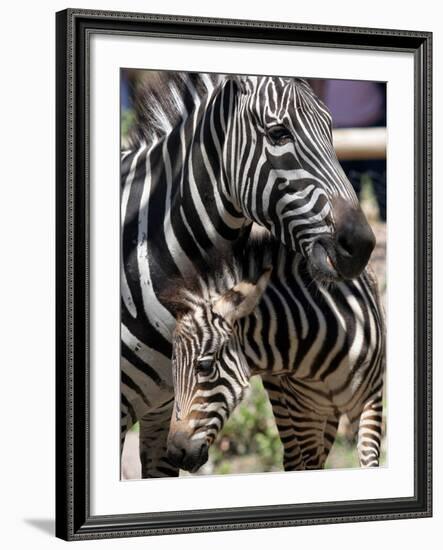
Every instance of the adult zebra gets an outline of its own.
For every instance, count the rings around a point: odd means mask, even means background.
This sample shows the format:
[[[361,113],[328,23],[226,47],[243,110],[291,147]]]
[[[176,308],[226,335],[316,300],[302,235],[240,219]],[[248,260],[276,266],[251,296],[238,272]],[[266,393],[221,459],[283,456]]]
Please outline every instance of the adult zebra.
[[[209,448],[232,411],[241,399],[252,375],[261,375],[270,394],[275,418],[284,447],[284,470],[323,468],[335,437],[339,416],[345,413],[358,428],[358,457],[362,466],[378,466],[380,450],[384,356],[384,321],[376,282],[368,268],[357,279],[340,281],[326,286],[312,278],[309,264],[301,254],[291,252],[268,236],[248,240],[242,249],[236,246],[223,257],[214,258],[213,271],[170,286],[163,296],[178,319],[173,339],[173,366],[175,401],[168,442],[168,456],[178,467],[194,472],[207,460]]]
[[[269,230],[279,241],[307,258],[313,276],[323,280],[357,277],[366,265],[374,244],[374,236],[360,208],[356,197],[337,160],[332,144],[330,115],[304,80],[290,78],[264,77],[223,77],[216,79],[200,76],[159,77],[162,91],[149,115],[161,129],[153,141],[151,135],[139,137],[132,150],[122,155],[122,228],[121,429],[122,437],[137,418],[140,423],[140,453],[143,477],[177,475],[177,471],[166,458],[166,441],[174,397],[171,370],[171,337],[176,321],[158,297],[164,282],[193,272],[197,275],[209,270],[209,257],[246,235],[253,221]]]

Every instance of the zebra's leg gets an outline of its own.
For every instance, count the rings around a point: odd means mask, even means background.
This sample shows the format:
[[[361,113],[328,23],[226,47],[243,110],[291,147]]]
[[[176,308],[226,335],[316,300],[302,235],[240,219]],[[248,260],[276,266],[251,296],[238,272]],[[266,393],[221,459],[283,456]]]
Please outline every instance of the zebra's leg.
[[[284,471],[306,470],[301,451],[288,410],[285,400],[284,392],[281,386],[281,378],[269,376],[267,377],[263,376],[263,385],[268,394],[272,407],[274,416],[284,451],[283,461]]]
[[[362,407],[359,419],[357,450],[361,467],[379,467],[382,423],[382,393],[380,391],[367,400]]]
[[[324,467],[328,455],[334,441],[338,423],[336,419],[324,409],[322,413],[314,411],[306,405],[311,401],[303,394],[306,390],[305,385],[299,384],[297,380],[289,376],[285,376],[281,378],[281,388],[282,388],[287,411],[291,420],[294,433],[301,451],[305,469],[320,469]],[[308,387],[309,395],[310,398],[311,391]]]
[[[170,419],[174,396],[170,358],[143,343],[130,333],[123,323],[122,326],[121,389],[122,423],[122,440],[125,432],[129,427],[128,415],[139,421],[138,447],[141,464],[141,477],[175,476],[179,473],[166,462],[166,440],[169,429]]]
[[[325,449],[325,430],[327,422],[327,418],[318,415],[310,411],[305,410],[301,409],[294,409],[291,414],[293,422],[296,427],[296,431],[303,458],[307,469],[322,469],[324,467],[328,453]]]
[[[175,477],[179,475],[179,470],[168,461],[166,453],[167,442],[173,405],[173,398],[172,398],[156,409],[144,415],[140,420],[140,429],[139,436],[140,454],[142,478],[165,477]]]

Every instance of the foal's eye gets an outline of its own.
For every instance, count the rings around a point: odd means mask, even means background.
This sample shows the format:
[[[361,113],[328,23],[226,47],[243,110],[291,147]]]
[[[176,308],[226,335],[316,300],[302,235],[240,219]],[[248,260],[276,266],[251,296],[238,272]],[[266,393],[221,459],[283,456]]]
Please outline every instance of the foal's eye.
[[[206,358],[198,360],[196,366],[197,372],[206,375],[210,373],[212,369],[213,365],[213,359],[211,356],[210,358]]]
[[[289,129],[282,125],[275,125],[268,129],[268,135],[270,139],[274,145],[283,145],[291,141],[293,141],[293,137]]]

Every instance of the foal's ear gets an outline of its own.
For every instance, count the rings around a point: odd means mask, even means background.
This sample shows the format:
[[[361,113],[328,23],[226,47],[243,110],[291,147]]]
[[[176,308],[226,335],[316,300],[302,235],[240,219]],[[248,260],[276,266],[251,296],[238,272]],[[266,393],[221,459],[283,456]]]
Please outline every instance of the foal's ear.
[[[256,282],[242,281],[226,292],[213,304],[213,311],[220,315],[232,324],[237,320],[250,314],[254,309],[260,300],[265,290],[271,276],[272,268],[268,267],[262,274]]]

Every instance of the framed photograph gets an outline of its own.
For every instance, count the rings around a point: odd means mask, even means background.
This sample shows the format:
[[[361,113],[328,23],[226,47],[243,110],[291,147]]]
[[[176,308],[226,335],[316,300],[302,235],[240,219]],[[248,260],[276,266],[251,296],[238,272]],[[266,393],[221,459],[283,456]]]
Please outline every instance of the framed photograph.
[[[293,24],[70,9],[56,15],[57,120],[56,181],[57,188],[56,535],[67,540],[429,517],[432,513],[431,412],[431,72],[432,34],[427,32]]]

